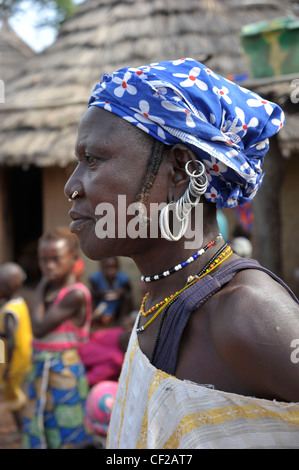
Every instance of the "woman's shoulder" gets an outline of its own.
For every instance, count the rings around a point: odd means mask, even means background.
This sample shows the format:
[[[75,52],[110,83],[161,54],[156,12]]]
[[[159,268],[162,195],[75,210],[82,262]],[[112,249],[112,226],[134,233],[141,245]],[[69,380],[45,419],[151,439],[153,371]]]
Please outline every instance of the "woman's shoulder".
[[[214,317],[221,318],[221,325],[234,334],[238,334],[242,337],[249,335],[255,334],[256,338],[266,336],[283,321],[286,326],[294,321],[298,323],[299,317],[299,305],[285,287],[267,273],[257,269],[249,269],[238,272],[230,282],[226,285],[215,295],[213,308],[214,312],[210,312],[212,322]],[[215,311],[220,313],[215,315]]]
[[[259,380],[261,388],[271,390],[270,382],[275,385],[278,393],[283,389],[281,385],[283,381],[292,383],[294,371],[291,361],[291,345],[294,339],[299,337],[299,305],[282,285],[266,273],[259,270],[246,270],[237,274],[230,283],[221,290],[210,305],[214,310],[209,309],[208,314],[210,321],[210,333],[215,349],[224,362],[246,382]]]
[[[287,308],[293,311],[299,311],[299,302],[295,300],[295,296],[287,286],[277,277],[272,277],[272,273],[258,269],[246,269],[238,272],[227,285],[226,284],[220,293],[229,309],[237,313],[245,313],[257,311],[261,314],[265,314],[268,316],[276,315]]]

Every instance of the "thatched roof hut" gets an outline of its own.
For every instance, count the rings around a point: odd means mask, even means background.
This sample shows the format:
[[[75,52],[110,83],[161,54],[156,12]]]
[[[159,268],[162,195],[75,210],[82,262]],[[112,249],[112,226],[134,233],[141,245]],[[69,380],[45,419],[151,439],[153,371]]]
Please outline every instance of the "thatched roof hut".
[[[238,35],[242,26],[291,14],[291,0],[186,0],[120,0],[116,2],[109,0],[86,0],[63,26],[54,44],[21,65],[6,87],[6,103],[0,105],[0,167],[6,171],[0,171],[0,202],[0,260],[10,256],[17,260],[24,260],[24,265],[31,266],[36,247],[36,240],[41,231],[58,224],[68,223],[68,203],[63,194],[63,187],[74,161],[74,148],[79,121],[86,109],[89,96],[95,84],[104,72],[110,72],[125,65],[135,66],[163,60],[189,56],[200,60],[216,71],[226,76],[250,73],[243,55]],[[297,150],[299,134],[292,114],[287,126],[278,137],[289,154]],[[279,83],[266,79],[267,94],[277,90],[277,98],[282,100],[281,86],[288,93],[289,82]],[[252,87],[261,85],[253,80]],[[30,170],[19,172],[21,168]],[[1,230],[1,220],[5,222]],[[289,268],[288,277],[292,276]]]
[[[64,24],[55,43],[20,68],[14,80],[6,88],[7,98],[5,106],[0,106],[0,164],[12,165],[65,166],[73,159],[73,148],[79,120],[85,109],[90,92],[102,73],[115,70],[123,65],[139,65],[160,60],[188,56],[204,61],[209,57],[208,65],[224,75],[243,73],[249,71],[242,55],[238,34],[244,24],[277,17],[286,14],[286,6],[277,1],[198,0],[186,0],[182,2],[175,0],[125,0],[114,2],[107,0],[87,0],[78,7],[78,12]]]

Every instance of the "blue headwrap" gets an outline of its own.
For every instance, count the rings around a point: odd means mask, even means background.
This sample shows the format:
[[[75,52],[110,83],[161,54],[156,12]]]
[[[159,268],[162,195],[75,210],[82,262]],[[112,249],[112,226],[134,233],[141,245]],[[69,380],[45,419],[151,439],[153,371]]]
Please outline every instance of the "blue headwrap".
[[[263,176],[261,168],[265,154],[269,147],[269,138],[279,131],[284,123],[284,115],[281,109],[275,104],[263,99],[258,95],[222,77],[195,60],[189,58],[157,63],[136,68],[124,68],[112,74],[105,74],[100,83],[96,85],[89,101],[89,105],[98,106],[118,115],[159,140],[169,145],[183,142],[192,149],[205,166],[209,182],[205,196],[208,201],[216,203],[218,208],[233,207],[246,203],[254,197],[262,182]]]

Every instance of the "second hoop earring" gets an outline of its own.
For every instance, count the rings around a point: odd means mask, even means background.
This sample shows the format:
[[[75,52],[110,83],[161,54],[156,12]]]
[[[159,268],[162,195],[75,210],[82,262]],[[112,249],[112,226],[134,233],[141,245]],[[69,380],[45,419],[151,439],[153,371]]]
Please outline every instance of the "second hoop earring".
[[[190,181],[188,187],[182,197],[177,201],[176,206],[176,215],[179,220],[183,220],[184,218],[188,217],[193,207],[195,207],[199,203],[201,195],[203,195],[207,189],[208,181],[205,171],[204,165],[200,161],[196,161],[200,167],[200,171],[196,175],[196,170],[191,173],[188,169],[188,166],[191,161],[188,161],[185,167],[185,171],[190,178]]]
[[[190,178],[189,190],[192,196],[196,197],[197,198],[204,194],[206,191],[208,184],[208,180],[203,163],[197,160],[196,161],[200,167],[200,171],[196,174],[196,170],[191,173],[188,169],[189,163],[192,161],[188,161],[185,167],[185,170],[187,174]]]
[[[180,227],[177,235],[174,235],[169,226],[169,215],[170,207],[173,203],[169,204],[163,208],[160,214],[159,223],[162,236],[170,241],[178,241],[185,234],[188,227],[190,213],[193,207],[194,207],[199,203],[201,195],[205,193],[208,185],[208,181],[204,166],[200,161],[196,161],[201,169],[196,174],[196,170],[191,173],[188,168],[191,159],[185,166],[185,170],[190,179],[189,185],[184,193],[181,197],[175,204],[175,215],[180,224]]]

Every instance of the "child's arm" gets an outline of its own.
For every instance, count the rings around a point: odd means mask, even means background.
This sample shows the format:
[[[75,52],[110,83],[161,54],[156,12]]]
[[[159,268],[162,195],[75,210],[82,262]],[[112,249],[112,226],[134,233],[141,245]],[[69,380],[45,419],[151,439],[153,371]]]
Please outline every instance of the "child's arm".
[[[84,324],[86,316],[86,299],[83,291],[76,289],[69,292],[57,306],[53,304],[47,309],[46,309],[44,300],[47,283],[46,279],[40,282],[37,288],[35,302],[31,314],[31,320],[33,333],[36,338],[40,338],[52,331],[62,323],[69,319],[76,320],[76,324],[79,323],[79,326]]]
[[[94,308],[96,308],[99,303],[103,298],[105,294],[105,291],[99,288],[96,281],[94,279],[90,278],[90,289],[92,297],[93,307]]]
[[[5,380],[9,380],[9,376],[11,363],[15,346],[15,331],[17,323],[13,313],[9,312],[8,311],[5,315],[4,320],[4,333],[6,338],[7,348],[7,352],[5,369],[3,375],[3,379]]]

